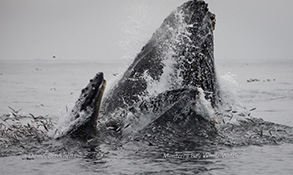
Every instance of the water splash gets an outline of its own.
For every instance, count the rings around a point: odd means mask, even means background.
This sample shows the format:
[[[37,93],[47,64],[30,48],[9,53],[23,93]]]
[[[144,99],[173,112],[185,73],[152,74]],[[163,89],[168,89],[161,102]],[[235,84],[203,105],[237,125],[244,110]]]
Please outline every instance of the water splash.
[[[216,117],[218,123],[223,124],[233,123],[233,124],[238,122],[238,120],[243,120],[250,117],[250,111],[242,104],[241,100],[238,95],[239,85],[236,79],[238,77],[237,76],[229,72],[222,76],[219,76],[220,95],[221,103],[217,107],[215,110]]]

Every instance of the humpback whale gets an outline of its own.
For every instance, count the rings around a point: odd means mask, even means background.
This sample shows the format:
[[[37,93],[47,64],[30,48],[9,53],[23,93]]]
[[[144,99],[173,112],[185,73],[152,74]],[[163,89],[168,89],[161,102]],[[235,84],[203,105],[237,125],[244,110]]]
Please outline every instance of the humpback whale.
[[[92,138],[96,133],[97,119],[99,120],[98,129],[104,134],[108,133],[109,128],[116,133],[127,133],[134,132],[143,133],[147,132],[158,133],[157,128],[177,128],[178,132],[189,132],[201,137],[208,137],[215,134],[216,130],[214,124],[210,119],[208,111],[202,101],[206,101],[213,108],[219,100],[218,91],[218,84],[215,71],[213,50],[213,31],[215,27],[215,15],[210,12],[206,3],[200,0],[193,0],[185,3],[174,11],[165,19],[160,27],[153,35],[149,41],[141,50],[118,83],[114,86],[102,101],[102,97],[105,81],[100,73],[95,77],[83,91],[72,112],[72,123],[65,135],[82,138]],[[102,109],[98,118],[100,104]],[[137,126],[134,125],[135,121]]]

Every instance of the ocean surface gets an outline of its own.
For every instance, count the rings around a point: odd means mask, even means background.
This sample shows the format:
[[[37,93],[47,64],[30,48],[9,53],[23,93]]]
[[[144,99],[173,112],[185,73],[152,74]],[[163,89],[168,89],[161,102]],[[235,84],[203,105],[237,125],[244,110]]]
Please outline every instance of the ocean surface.
[[[47,154],[43,156],[29,155],[34,159],[28,159],[23,156],[0,157],[0,174],[109,174],[210,174],[214,175],[223,174],[277,174],[288,175],[293,173],[293,145],[285,144],[274,146],[251,146],[232,148],[223,148],[212,154],[204,152],[200,155],[193,152],[176,153],[160,152],[152,150],[147,150],[140,154],[132,152],[138,145],[126,145],[120,150],[112,150],[102,145],[103,152],[109,152],[100,160],[94,160],[75,157],[68,157],[52,154]],[[127,66],[123,61],[76,61],[68,60],[64,61],[54,60],[41,61],[43,60],[25,61],[10,60],[4,61],[0,59],[0,115],[10,113],[12,109],[17,110],[24,115],[32,114],[52,117],[56,120],[62,119],[73,106],[80,94],[81,90],[97,72],[104,72],[108,89],[122,75]],[[276,123],[293,126],[293,60],[279,60],[216,60],[216,68],[221,86],[228,94],[228,98],[234,101],[236,105],[249,109],[257,108],[252,111],[252,116]]]

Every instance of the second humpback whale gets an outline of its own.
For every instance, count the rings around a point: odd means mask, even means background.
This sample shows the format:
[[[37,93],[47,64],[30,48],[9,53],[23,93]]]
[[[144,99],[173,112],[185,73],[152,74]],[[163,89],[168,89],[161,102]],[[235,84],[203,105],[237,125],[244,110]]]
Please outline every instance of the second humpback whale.
[[[213,43],[213,31],[215,27],[215,15],[210,12],[206,3],[200,0],[193,0],[185,3],[170,14],[137,56],[134,61],[126,71],[121,79],[110,91],[102,102],[102,98],[97,94],[103,91],[103,77],[94,78],[83,92],[72,112],[72,123],[64,135],[79,136],[90,139],[96,132],[96,125],[101,134],[109,133],[118,136],[124,136],[133,133],[151,133],[156,134],[160,128],[171,128],[179,134],[188,133],[197,136],[204,137],[208,137],[216,133],[216,129],[213,122],[210,117],[207,106],[213,107],[216,106],[219,100],[219,89],[214,66]],[[97,118],[99,109],[96,104],[101,104],[101,109],[100,116]]]

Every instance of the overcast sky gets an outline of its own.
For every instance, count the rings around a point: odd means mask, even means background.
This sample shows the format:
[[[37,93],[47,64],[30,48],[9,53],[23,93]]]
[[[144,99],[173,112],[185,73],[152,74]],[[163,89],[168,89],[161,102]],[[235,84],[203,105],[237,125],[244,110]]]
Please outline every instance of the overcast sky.
[[[92,59],[99,60],[110,59],[114,60],[131,59],[136,55],[170,12],[187,0],[0,0],[0,60],[7,59],[37,59],[50,60],[54,54],[59,59]],[[215,59],[293,59],[293,34],[293,0],[206,0],[211,11],[216,14],[217,23],[215,33]]]

